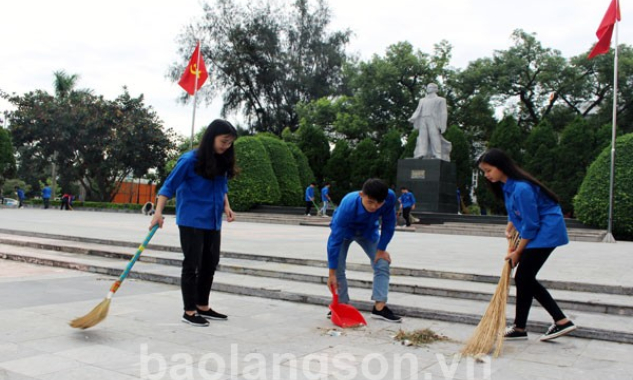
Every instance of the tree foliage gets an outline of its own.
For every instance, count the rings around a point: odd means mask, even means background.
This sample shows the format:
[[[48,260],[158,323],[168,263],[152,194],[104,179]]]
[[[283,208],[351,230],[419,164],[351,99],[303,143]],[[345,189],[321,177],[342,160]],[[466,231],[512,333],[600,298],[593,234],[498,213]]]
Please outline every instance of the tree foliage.
[[[204,15],[196,25],[189,28],[180,36],[182,57],[188,56],[197,39],[202,38],[206,43],[202,45],[201,51],[210,73],[211,86],[203,88],[209,101],[215,90],[223,92],[223,113],[240,112],[246,116],[255,131],[269,131],[279,135],[286,126],[297,129],[299,122],[295,108],[298,102],[307,102],[337,93],[342,81],[341,72],[346,56],[344,50],[351,32],[346,30],[330,32],[330,11],[324,0],[297,0],[289,4],[274,4],[270,2],[259,2],[244,4],[235,0],[217,0],[212,4],[204,4]],[[180,75],[182,66],[174,65],[171,76],[175,81]]]
[[[342,139],[337,142],[325,167],[325,180],[331,182],[331,191],[330,195],[335,202],[340,201],[348,192],[352,191],[352,184],[350,178],[351,165],[350,160],[351,149],[347,141]]]
[[[79,182],[87,190],[87,200],[111,201],[122,180],[129,175],[142,176],[151,168],[162,167],[172,146],[169,137],[171,131],[163,131],[161,123],[151,107],[145,107],[143,96],[132,98],[125,88],[123,94],[111,101],[85,90],[75,91],[65,83],[61,83],[57,96],[53,97],[44,91],[38,90],[9,98],[17,109],[10,114],[13,143],[20,153],[41,167],[54,160],[60,169],[60,177],[66,178],[68,182]],[[27,161],[23,160],[19,164],[24,168]]]

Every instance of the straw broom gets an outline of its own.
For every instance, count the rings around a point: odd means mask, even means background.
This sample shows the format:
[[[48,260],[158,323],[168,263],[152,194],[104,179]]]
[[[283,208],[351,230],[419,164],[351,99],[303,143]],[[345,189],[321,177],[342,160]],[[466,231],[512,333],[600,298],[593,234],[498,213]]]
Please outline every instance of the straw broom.
[[[139,247],[136,253],[128,263],[124,271],[116,281],[112,285],[105,299],[86,315],[75,319],[69,323],[71,327],[75,328],[86,329],[94,326],[102,321],[106,318],[112,298],[126,277],[127,277],[133,266],[140,256],[159,227],[157,223],[150,231],[143,242]]]
[[[495,345],[494,357],[498,357],[501,352],[504,340],[504,335],[506,327],[506,306],[510,283],[512,269],[511,262],[508,260],[504,265],[496,290],[483,316],[472,335],[461,352],[463,355],[474,356],[488,355]],[[515,229],[509,243],[509,251],[515,249],[518,245],[520,237]]]

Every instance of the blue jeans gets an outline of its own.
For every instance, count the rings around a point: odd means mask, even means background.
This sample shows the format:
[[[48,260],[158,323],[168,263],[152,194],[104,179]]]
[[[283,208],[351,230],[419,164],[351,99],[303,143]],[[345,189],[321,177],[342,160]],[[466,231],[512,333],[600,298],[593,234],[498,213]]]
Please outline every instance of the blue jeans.
[[[345,304],[349,303],[348,287],[345,273],[346,269],[346,260],[350,244],[354,241],[358,243],[364,251],[370,260],[374,273],[372,293],[371,299],[378,302],[387,302],[388,294],[390,271],[390,265],[386,260],[380,259],[376,264],[374,261],[377,249],[377,242],[373,242],[365,238],[361,235],[357,235],[351,239],[345,239],[342,244],[339,253],[336,274],[338,285],[339,302]]]
[[[323,205],[321,210],[321,214],[323,215],[327,215],[327,211],[328,205],[329,202],[327,201],[323,201]]]

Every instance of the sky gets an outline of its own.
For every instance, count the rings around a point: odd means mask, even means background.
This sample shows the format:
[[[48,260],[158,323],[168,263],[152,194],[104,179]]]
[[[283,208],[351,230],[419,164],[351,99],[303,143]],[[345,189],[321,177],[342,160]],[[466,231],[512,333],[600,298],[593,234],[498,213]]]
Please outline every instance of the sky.
[[[0,90],[10,94],[21,94],[39,89],[53,93],[54,72],[60,70],[80,76],[76,88],[86,88],[108,99],[116,99],[126,85],[132,97],[144,95],[146,105],[152,107],[166,126],[185,136],[191,133],[193,107],[176,101],[184,91],[166,77],[169,66],[175,63],[186,64],[187,59],[179,56],[176,38],[186,26],[203,15],[200,0],[114,0],[94,2],[82,0],[32,0],[28,1],[3,1],[0,6]],[[471,61],[492,55],[495,50],[504,50],[513,45],[510,37],[513,30],[520,29],[536,34],[536,38],[546,47],[559,50],[565,58],[585,53],[597,40],[595,32],[611,0],[366,0],[328,0],[332,14],[331,30],[349,29],[354,33],[346,51],[365,60],[375,55],[383,56],[388,46],[407,40],[417,49],[431,54],[434,44],[446,39],[453,47],[452,67],[465,68]],[[200,104],[196,110],[195,131],[199,131],[220,115],[221,100],[218,96],[210,105]],[[622,22],[619,27],[619,43],[633,44],[633,4],[621,0]],[[0,98],[0,112],[12,109],[10,104]],[[234,122],[242,120],[239,115],[228,115],[227,119]]]

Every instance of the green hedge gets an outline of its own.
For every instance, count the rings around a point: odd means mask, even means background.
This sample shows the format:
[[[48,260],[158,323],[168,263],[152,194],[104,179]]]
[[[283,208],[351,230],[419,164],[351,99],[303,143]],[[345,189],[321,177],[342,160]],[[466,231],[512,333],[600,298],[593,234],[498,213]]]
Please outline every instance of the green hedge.
[[[140,212],[144,204],[131,204],[127,203],[123,204],[103,202],[81,201],[74,201],[72,204],[73,209],[81,210],[82,209],[87,209],[120,210],[132,210]],[[43,200],[39,199],[34,199],[23,202],[28,205],[39,206],[43,207]],[[164,214],[175,214],[175,206],[171,205],[166,205],[163,211]],[[60,201],[55,200],[50,202],[50,208],[59,209],[61,205]]]
[[[242,137],[235,141],[236,163],[240,172],[229,184],[229,198],[231,203],[231,207],[236,211],[246,211],[258,204],[278,204],[281,196],[279,186],[277,182],[269,156],[261,141],[257,138],[248,136]]]
[[[257,137],[262,143],[268,152],[272,166],[274,172],[278,183],[281,196],[278,204],[285,206],[300,206],[304,204],[303,197],[303,190],[299,176],[299,171],[293,155],[287,145],[282,140],[264,135]]]
[[[286,142],[286,144],[290,150],[294,157],[299,173],[300,183],[302,188],[306,188],[309,184],[315,181],[315,176],[309,164],[307,157],[295,143]]]
[[[591,164],[574,200],[574,205],[577,217],[583,223],[600,228],[607,228],[609,201],[610,165],[610,146],[603,150],[595,161]],[[633,186],[633,134],[628,134],[620,137],[616,140],[616,151],[614,193],[613,228],[613,232],[616,238],[629,240],[633,239],[633,194],[631,190]]]

